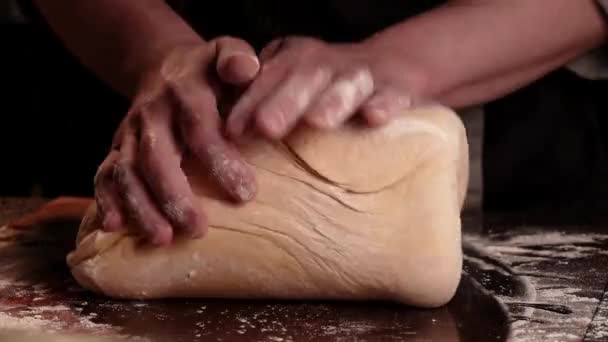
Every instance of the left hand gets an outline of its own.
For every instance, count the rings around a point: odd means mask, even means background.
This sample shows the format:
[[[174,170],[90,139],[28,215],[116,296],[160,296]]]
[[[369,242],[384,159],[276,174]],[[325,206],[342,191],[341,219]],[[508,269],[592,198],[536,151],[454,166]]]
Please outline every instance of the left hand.
[[[280,40],[273,41],[260,53],[261,69],[257,77],[235,104],[230,112],[226,127],[228,135],[233,138],[238,138],[252,126],[265,136],[272,139],[281,139],[286,135],[301,121],[319,129],[331,129],[339,126],[356,114],[360,114],[372,126],[384,124],[399,112],[412,106],[417,99],[413,84],[420,84],[416,71],[396,49],[378,48],[367,43],[347,44],[332,44],[311,38],[290,37]]]

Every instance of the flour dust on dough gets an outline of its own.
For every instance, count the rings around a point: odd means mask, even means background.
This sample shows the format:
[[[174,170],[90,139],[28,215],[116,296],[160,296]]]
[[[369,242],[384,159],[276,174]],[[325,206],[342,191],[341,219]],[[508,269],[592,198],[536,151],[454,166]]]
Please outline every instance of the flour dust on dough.
[[[240,147],[246,160],[255,171],[259,190],[254,200],[244,205],[236,205],[225,201],[212,190],[205,177],[189,165],[184,165],[200,206],[209,215],[209,232],[204,238],[194,240],[180,239],[170,246],[157,248],[141,243],[137,237],[120,232],[102,233],[93,205],[82,222],[75,250],[68,255],[67,261],[75,278],[83,287],[111,297],[134,299],[181,297],[357,300],[388,300],[419,307],[433,307],[445,304],[454,294],[460,279],[462,263],[460,217],[468,181],[468,149],[464,125],[455,113],[441,106],[431,106],[405,112],[391,124],[372,129],[351,124],[331,132],[301,128],[280,144],[261,140]]]

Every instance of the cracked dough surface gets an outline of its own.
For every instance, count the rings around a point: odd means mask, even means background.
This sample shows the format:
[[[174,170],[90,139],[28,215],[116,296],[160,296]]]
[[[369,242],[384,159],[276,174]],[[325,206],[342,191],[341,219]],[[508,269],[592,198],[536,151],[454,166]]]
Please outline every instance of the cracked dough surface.
[[[255,170],[258,182],[258,194],[253,201],[244,205],[234,205],[222,199],[202,175],[196,173],[192,167],[184,165],[200,206],[208,213],[210,229],[206,237],[196,240],[179,240],[171,246],[159,248],[140,244],[136,237],[121,233],[101,233],[93,205],[82,222],[74,251],[68,255],[67,261],[76,280],[84,287],[111,297],[128,298],[209,297],[238,298],[371,300],[387,300],[415,306],[431,307],[445,304],[453,296],[459,281],[462,267],[460,216],[468,181],[468,149],[464,126],[454,112],[439,106],[430,106],[406,112],[388,126],[372,129],[350,125],[333,132],[324,132],[301,128],[281,144],[259,141],[241,147],[242,153]]]

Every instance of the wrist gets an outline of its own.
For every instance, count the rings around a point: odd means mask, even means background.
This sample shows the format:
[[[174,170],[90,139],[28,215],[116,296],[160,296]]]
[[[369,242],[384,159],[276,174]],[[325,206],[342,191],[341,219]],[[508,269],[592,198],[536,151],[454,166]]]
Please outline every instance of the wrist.
[[[409,91],[407,95],[411,97],[413,104],[433,100],[439,91],[432,80],[430,69],[425,64],[423,61],[418,61],[413,54],[409,53],[400,47],[399,41],[386,34],[379,33],[359,43],[361,50],[370,55],[372,60],[370,63],[373,69],[380,69],[385,74],[378,77],[395,80]]]
[[[159,73],[163,67],[172,57],[180,54],[185,50],[190,49],[194,46],[198,46],[202,47],[208,44],[206,41],[199,37],[190,37],[186,39],[173,40],[168,42],[160,42],[148,44],[143,48],[135,47],[130,53],[125,56],[123,67],[124,73],[127,77],[126,83],[127,85],[127,95],[132,98],[142,82],[146,80],[151,73]]]

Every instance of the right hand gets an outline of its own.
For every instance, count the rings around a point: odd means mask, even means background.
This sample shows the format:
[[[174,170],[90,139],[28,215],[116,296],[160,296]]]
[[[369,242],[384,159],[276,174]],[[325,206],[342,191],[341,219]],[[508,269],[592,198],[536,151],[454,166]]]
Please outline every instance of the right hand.
[[[176,233],[198,238],[206,232],[206,216],[197,205],[190,185],[180,165],[186,154],[200,164],[203,172],[207,172],[215,183],[235,201],[246,201],[254,197],[256,190],[254,175],[237,151],[222,135],[222,123],[218,109],[222,87],[247,85],[258,73],[259,63],[252,47],[243,41],[234,38],[224,37],[208,42],[203,42],[179,47],[168,53],[157,66],[150,69],[143,78],[134,97],[131,107],[116,133],[109,154],[100,166],[95,177],[95,195],[99,217],[105,231],[116,231],[127,224],[153,244],[162,245],[170,243]]]

